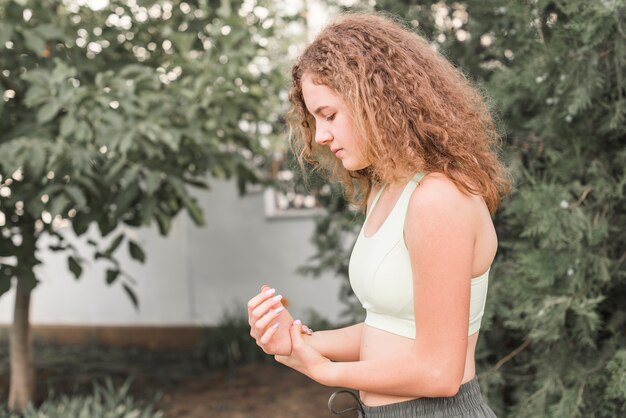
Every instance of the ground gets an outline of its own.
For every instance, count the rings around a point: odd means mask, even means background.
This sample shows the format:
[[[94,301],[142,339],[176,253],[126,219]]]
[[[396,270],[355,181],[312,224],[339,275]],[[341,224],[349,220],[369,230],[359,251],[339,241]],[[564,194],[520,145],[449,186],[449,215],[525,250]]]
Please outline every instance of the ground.
[[[250,365],[236,369],[234,375],[229,379],[222,375],[211,379],[191,379],[166,394],[159,405],[168,417],[188,417],[245,418],[296,417],[306,418],[335,416],[327,409],[328,398],[334,389],[322,386],[287,368],[270,365]],[[335,409],[343,409],[351,406],[349,397],[336,404]],[[356,417],[356,413],[346,414],[341,417]]]
[[[42,401],[52,389],[56,394],[82,393],[90,390],[93,382],[101,381],[108,375],[121,385],[128,377],[132,378],[131,393],[135,398],[148,402],[160,393],[157,408],[164,412],[164,418],[317,418],[336,417],[327,408],[328,397],[336,388],[325,387],[290,369],[273,361],[270,357],[264,363],[240,365],[236,367],[211,370],[193,353],[181,351],[158,351],[134,348],[105,348],[99,347],[38,345],[36,349],[35,362],[37,370],[38,398]],[[8,343],[0,340],[0,399],[7,399],[9,379]],[[354,401],[347,395],[336,402],[335,408],[340,410],[354,405]],[[350,412],[340,416],[344,418],[356,418],[356,413]]]

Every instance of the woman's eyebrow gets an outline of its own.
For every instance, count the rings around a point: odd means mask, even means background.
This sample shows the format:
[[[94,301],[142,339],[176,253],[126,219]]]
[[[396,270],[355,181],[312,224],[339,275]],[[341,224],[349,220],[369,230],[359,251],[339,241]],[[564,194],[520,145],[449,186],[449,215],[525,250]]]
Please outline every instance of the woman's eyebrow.
[[[315,114],[319,114],[323,109],[328,108],[328,106],[324,105],[323,106],[319,106],[313,113]]]

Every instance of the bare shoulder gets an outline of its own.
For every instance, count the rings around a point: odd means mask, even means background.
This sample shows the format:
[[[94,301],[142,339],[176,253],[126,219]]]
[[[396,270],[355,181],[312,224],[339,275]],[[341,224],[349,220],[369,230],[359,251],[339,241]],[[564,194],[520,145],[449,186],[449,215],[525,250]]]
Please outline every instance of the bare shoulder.
[[[419,237],[429,237],[422,244],[433,239],[451,240],[466,239],[470,242],[474,242],[480,234],[481,227],[484,223],[484,213],[486,206],[482,197],[466,193],[462,190],[446,175],[438,173],[431,173],[423,178],[413,192],[410,198],[404,226],[407,232],[408,242],[414,239],[419,241]]]
[[[464,192],[448,177],[441,173],[431,173],[423,178],[412,194],[409,204],[409,212],[421,212],[425,210],[441,215],[449,214],[470,216],[476,209],[476,207],[482,200],[480,197],[471,195]]]

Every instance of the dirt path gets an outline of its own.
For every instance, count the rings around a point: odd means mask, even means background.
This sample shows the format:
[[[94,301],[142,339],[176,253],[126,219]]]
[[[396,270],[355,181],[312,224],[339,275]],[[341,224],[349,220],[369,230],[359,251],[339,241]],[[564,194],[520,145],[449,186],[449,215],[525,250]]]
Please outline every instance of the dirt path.
[[[267,365],[246,365],[237,369],[232,377],[227,377],[223,374],[210,378],[198,377],[181,382],[181,385],[166,392],[158,406],[168,418],[282,418],[315,418],[338,417],[329,412],[327,405],[328,398],[334,389],[319,385],[306,377],[283,366]],[[340,410],[351,406],[349,395],[335,402],[335,408]],[[357,417],[356,413],[350,412],[340,416],[347,418]]]

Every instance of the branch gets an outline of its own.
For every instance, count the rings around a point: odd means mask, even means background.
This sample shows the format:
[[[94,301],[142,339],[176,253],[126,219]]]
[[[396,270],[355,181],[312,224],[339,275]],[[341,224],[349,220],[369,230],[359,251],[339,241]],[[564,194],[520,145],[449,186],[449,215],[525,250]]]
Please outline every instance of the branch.
[[[522,351],[527,348],[530,343],[528,340],[525,340],[520,346],[504,357],[497,362],[492,368],[481,374],[481,376],[486,376],[496,371],[506,363],[516,356]]]

